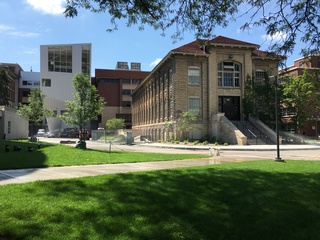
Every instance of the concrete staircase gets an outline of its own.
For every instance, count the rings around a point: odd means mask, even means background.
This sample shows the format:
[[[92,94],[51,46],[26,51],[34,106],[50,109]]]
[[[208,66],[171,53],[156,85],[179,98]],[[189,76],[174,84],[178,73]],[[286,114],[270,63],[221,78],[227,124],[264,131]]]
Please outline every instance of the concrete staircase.
[[[236,126],[247,138],[247,141],[248,145],[259,145],[274,144],[274,142],[266,135],[262,132],[250,122],[245,120],[240,120],[242,121],[231,121],[235,127]]]

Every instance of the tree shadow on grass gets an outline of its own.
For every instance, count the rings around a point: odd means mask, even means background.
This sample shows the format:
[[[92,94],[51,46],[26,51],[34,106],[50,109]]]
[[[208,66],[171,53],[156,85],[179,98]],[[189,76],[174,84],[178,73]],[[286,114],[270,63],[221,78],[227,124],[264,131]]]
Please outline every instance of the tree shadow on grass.
[[[66,239],[74,238],[89,239],[93,236],[98,239],[233,239],[317,239],[320,233],[320,190],[319,184],[320,174],[316,173],[304,174],[279,172],[275,173],[253,170],[218,169],[214,167],[208,167],[111,175],[62,181],[39,182],[27,185],[19,192],[19,196],[27,200],[31,190],[33,199],[39,197],[53,211],[34,208],[23,209],[30,212],[30,219],[19,219],[26,222],[22,232],[38,238],[45,238],[49,235],[62,236]],[[16,236],[14,232],[5,233],[18,238],[28,237],[23,235]],[[38,220],[43,213],[48,217],[42,222]],[[52,223],[56,226],[51,232]]]
[[[32,168],[47,167],[45,163],[47,158],[43,153],[41,149],[53,146],[53,144],[41,142],[35,142],[21,141],[15,140],[17,141],[0,141],[0,170]]]

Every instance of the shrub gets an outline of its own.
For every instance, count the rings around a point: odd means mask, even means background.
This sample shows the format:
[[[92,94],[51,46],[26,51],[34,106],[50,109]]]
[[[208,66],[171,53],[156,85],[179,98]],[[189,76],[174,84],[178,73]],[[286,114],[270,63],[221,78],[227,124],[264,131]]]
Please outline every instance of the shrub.
[[[187,145],[188,144],[188,140],[184,140],[184,144]]]
[[[208,145],[208,141],[204,141],[203,144],[204,145]]]
[[[217,146],[218,144],[219,146],[219,141],[218,143],[217,141],[213,144]]]
[[[196,142],[195,140],[193,144],[196,145],[200,142],[197,140]]]
[[[228,143],[224,143],[224,146],[228,146],[229,144]]]

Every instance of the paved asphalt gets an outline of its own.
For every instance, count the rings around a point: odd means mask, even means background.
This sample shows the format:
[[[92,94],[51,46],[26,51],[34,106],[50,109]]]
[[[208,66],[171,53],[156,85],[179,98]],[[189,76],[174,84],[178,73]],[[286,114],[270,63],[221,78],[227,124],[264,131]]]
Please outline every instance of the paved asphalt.
[[[165,161],[145,163],[109,164],[84,166],[56,167],[33,169],[7,170],[0,170],[0,185],[55,179],[74,178],[78,177],[129,172],[156,170],[175,168],[197,166],[201,166],[213,164],[218,164],[230,162],[269,159],[275,159],[277,156],[277,150],[276,145],[272,145],[224,146],[189,146],[178,144],[144,143],[131,145],[111,144],[111,149],[116,150],[146,152],[202,154],[208,154],[208,159],[196,159],[173,161]],[[280,157],[284,160],[320,160],[320,143],[312,143],[314,144],[296,145],[280,145]],[[108,150],[111,143],[87,141],[87,148]],[[42,138],[40,140],[59,144],[62,139],[56,138]],[[70,144],[72,147],[76,144]]]

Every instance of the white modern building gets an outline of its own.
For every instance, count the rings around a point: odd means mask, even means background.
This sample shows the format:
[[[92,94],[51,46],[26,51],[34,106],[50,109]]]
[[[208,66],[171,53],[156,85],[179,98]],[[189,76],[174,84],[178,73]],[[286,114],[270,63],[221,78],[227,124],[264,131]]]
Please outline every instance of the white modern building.
[[[66,109],[65,101],[69,100],[73,100],[73,94],[75,90],[72,81],[73,77],[78,73],[82,72],[90,77],[91,75],[91,44],[86,43],[84,44],[71,44],[49,45],[40,45],[40,86],[42,93],[46,95],[45,102],[47,108],[53,110],[56,116],[48,119],[47,120],[49,131],[65,128],[66,124],[57,117],[62,114]]]

